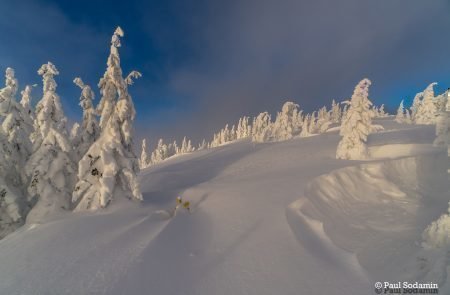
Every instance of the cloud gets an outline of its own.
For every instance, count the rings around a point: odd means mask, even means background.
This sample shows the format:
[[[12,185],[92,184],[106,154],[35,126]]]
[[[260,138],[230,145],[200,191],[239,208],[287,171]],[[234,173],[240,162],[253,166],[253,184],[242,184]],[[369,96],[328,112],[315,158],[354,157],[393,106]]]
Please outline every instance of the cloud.
[[[289,99],[299,103],[302,108],[311,111],[335,99],[342,100],[348,98],[359,80],[365,77],[373,79],[372,96],[377,104],[386,103],[392,107],[401,100],[400,94],[411,95],[425,87],[429,81],[443,76],[435,70],[450,63],[442,59],[450,50],[450,41],[443,37],[450,27],[449,1],[389,0],[376,1],[348,0],[338,1],[308,0],[304,1],[292,0],[275,1],[269,0],[246,0],[242,1],[208,1],[200,16],[196,15],[194,20],[187,15],[180,14],[186,21],[180,20],[189,38],[189,50],[193,50],[193,62],[175,69],[170,73],[169,88],[196,105],[192,113],[187,112],[178,120],[169,119],[167,125],[155,133],[165,134],[189,135],[198,140],[243,115],[253,115],[266,110],[272,113],[280,109],[283,102]],[[400,89],[408,80],[412,87],[408,89]]]

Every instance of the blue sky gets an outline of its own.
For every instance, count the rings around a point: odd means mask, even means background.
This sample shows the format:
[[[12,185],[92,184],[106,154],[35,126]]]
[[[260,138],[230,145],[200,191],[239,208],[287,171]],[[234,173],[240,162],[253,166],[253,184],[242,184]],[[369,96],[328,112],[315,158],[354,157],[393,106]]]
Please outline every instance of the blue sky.
[[[255,115],[262,111],[277,112],[285,100],[293,100],[308,112],[334,100],[343,100],[350,96],[356,83],[366,76],[372,80],[371,97],[376,104],[384,103],[394,110],[402,98],[410,99],[430,83],[437,80],[440,91],[450,86],[450,2],[443,0],[424,1],[420,0],[258,0],[124,1],[111,1],[0,0],[0,68],[14,67],[21,85],[41,82],[36,72],[42,63],[52,61],[60,71],[58,92],[62,98],[66,115],[72,120],[79,120],[80,112],[78,105],[79,90],[71,81],[78,75],[95,88],[105,69],[110,37],[116,26],[120,25],[126,31],[121,50],[122,66],[125,73],[135,69],[141,71],[143,76],[130,90],[136,104],[138,115],[136,126],[138,137],[145,136],[154,144],[159,136],[166,139],[181,138],[184,134],[194,139],[208,138],[226,123],[232,123],[243,115]],[[33,93],[37,100],[41,93],[39,88]]]

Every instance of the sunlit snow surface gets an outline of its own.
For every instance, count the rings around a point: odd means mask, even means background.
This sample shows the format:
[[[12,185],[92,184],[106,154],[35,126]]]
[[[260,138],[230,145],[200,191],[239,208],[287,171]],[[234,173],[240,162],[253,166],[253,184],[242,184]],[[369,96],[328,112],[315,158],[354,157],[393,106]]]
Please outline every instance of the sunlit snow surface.
[[[421,249],[421,234],[428,224],[447,211],[448,193],[447,157],[444,151],[430,146],[434,138],[433,126],[400,125],[388,119],[380,121],[386,130],[370,136],[370,150],[375,157],[370,161],[362,162],[335,160],[335,154],[339,136],[336,130],[319,136],[295,139],[280,143],[254,144],[247,140],[170,159],[143,171],[140,176],[144,202],[139,204],[119,199],[101,213],[71,213],[61,219],[45,224],[29,224],[0,241],[0,294],[60,295],[65,294],[219,294],[287,294],[322,294],[350,295],[373,294],[375,281],[422,280],[446,281],[448,260],[444,251]],[[165,211],[174,208],[176,196],[181,196],[192,203],[191,214],[181,210],[172,218]]]

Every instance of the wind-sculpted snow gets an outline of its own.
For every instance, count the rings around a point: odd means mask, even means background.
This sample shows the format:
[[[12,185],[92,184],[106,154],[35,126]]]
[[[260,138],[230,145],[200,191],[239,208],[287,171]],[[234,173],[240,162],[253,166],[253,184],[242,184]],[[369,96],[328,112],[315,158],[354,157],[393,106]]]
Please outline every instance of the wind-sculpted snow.
[[[437,209],[444,197],[425,194],[420,198],[418,192],[429,192],[433,181],[440,183],[438,171],[440,159],[435,153],[429,152],[416,160],[410,160],[423,150],[410,149],[397,164],[389,166],[388,161],[378,160],[364,164],[380,167],[363,170],[355,166],[362,162],[335,160],[335,150],[340,137],[335,130],[321,135],[273,143],[254,144],[249,137],[230,144],[170,158],[141,171],[139,179],[144,201],[138,204],[119,197],[104,210],[94,212],[72,212],[44,224],[28,224],[0,241],[0,294],[17,295],[97,295],[183,294],[188,295],[324,295],[359,295],[373,293],[373,280],[379,272],[387,271],[386,276],[392,275],[395,264],[417,270],[416,249],[420,249],[421,234],[425,227],[447,210],[447,206]],[[386,130],[369,137],[380,149],[384,140],[390,144],[431,144],[433,138],[421,135],[431,130],[428,126],[406,126],[413,129],[399,130],[403,126],[387,119],[381,121]],[[425,273],[442,274],[447,262],[439,252],[422,250],[420,263],[426,259]],[[321,197],[303,198],[301,203],[295,203],[306,191],[317,192],[316,178],[322,179],[324,197],[333,192],[341,194],[325,202]],[[177,196],[191,203],[191,212],[181,209],[172,219],[167,212],[173,210]],[[331,177],[319,178],[330,173],[348,178],[346,189],[355,188],[354,194],[347,194]],[[405,195],[405,186],[413,183],[419,176],[423,181],[418,182],[420,190],[410,186],[411,202]],[[286,219],[286,210],[292,202],[297,205],[292,211],[292,219]],[[383,183],[385,192],[375,196],[370,193]],[[418,208],[425,208],[418,222],[413,217]],[[401,209],[398,216],[393,216],[394,208]],[[298,219],[298,209],[303,215],[304,221]],[[407,171],[416,171],[409,177],[405,176]],[[356,194],[357,187],[365,194]],[[410,260],[402,260],[410,253]],[[334,174],[334,170],[347,172]],[[399,253],[395,260],[392,253]],[[433,167],[437,173],[430,174]]]
[[[370,282],[385,281],[432,281],[443,286],[448,277],[447,270],[448,260],[447,251],[423,249],[421,245],[423,230],[441,214],[445,213],[450,194],[448,183],[447,164],[447,150],[435,149],[433,153],[429,151],[416,156],[340,169],[318,177],[308,184],[304,198],[292,203],[287,210],[287,218],[298,240],[318,258],[330,261],[351,272],[362,275],[367,271]],[[398,146],[391,146],[391,150],[399,152]],[[409,153],[412,149],[404,149]]]

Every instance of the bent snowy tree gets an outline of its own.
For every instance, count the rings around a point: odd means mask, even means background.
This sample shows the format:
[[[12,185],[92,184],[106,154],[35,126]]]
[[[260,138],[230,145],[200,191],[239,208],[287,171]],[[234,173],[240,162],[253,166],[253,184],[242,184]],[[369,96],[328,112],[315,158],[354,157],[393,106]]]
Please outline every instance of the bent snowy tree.
[[[118,48],[121,44],[119,39],[124,35],[119,26],[112,36],[110,54],[108,58],[106,71],[99,83],[102,96],[98,110],[101,114],[100,125],[102,130],[100,135],[79,162],[78,173],[78,179],[72,199],[76,206],[75,210],[94,210],[105,207],[117,196],[122,195],[130,199],[142,200],[142,197],[136,175],[139,169],[138,160],[132,148],[132,128],[135,117],[135,109],[131,97],[128,92],[128,85],[132,84],[132,78],[138,78],[140,74],[134,71],[124,79],[122,73]]]
[[[342,121],[340,132],[342,139],[339,143],[336,154],[337,159],[348,159],[350,160],[363,159],[367,157],[367,149],[366,144],[367,138],[372,128],[372,119],[373,113],[370,108],[372,104],[368,97],[371,81],[367,79],[362,79],[355,88],[354,92],[350,101],[343,102],[350,106]]]

